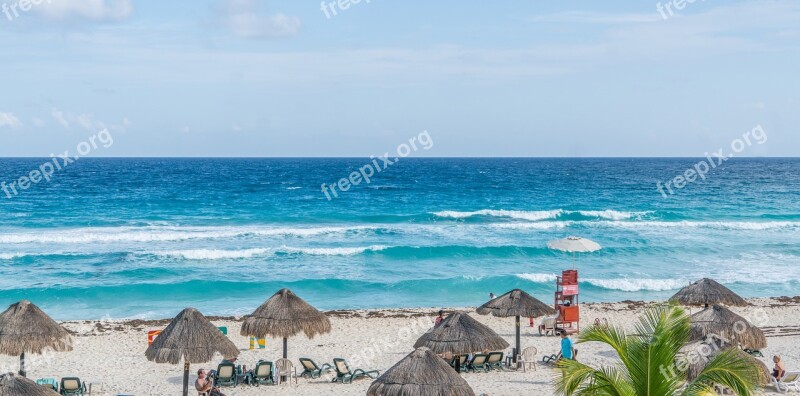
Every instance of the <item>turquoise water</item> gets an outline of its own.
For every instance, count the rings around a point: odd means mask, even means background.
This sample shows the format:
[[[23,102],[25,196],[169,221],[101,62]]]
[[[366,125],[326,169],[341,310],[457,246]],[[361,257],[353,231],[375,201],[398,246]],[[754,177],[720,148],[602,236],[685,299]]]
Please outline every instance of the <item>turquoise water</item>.
[[[248,313],[280,287],[289,287],[320,309],[478,305],[492,292],[499,294],[517,286],[548,302],[552,297],[554,275],[573,266],[573,257],[546,249],[546,242],[574,234],[598,241],[605,249],[574,259],[580,273],[582,302],[666,298],[691,280],[710,275],[744,296],[797,295],[800,288],[800,165],[799,159],[731,159],[698,181],[664,198],[656,186],[692,167],[700,159],[404,159],[372,178],[329,201],[319,185],[332,184],[370,161],[362,159],[83,159],[16,195],[0,193],[0,304],[29,298],[59,319],[145,317],[169,317],[187,305],[218,315]],[[0,182],[9,183],[39,167],[46,159],[0,159]]]

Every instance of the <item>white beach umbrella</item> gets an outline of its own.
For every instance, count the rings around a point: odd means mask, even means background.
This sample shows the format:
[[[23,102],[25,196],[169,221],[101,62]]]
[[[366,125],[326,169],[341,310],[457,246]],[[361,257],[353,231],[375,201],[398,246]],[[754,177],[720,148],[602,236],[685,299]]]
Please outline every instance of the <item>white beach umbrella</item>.
[[[570,236],[563,239],[548,242],[547,246],[551,249],[571,253],[573,253],[573,269],[575,266],[575,253],[585,253],[597,251],[601,249],[601,247],[597,242],[581,237]]]
[[[601,249],[601,246],[597,243],[591,240],[582,237],[568,236],[570,237],[554,241],[548,242],[547,246],[551,249],[572,253],[576,253],[593,252]]]

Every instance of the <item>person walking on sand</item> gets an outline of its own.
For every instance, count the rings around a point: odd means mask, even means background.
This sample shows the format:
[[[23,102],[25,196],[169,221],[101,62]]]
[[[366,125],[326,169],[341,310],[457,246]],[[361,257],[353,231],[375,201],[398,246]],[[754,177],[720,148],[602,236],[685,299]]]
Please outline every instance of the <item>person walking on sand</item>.
[[[561,339],[561,354],[562,358],[566,359],[573,360],[574,356],[573,349],[573,345],[572,341],[568,336],[566,331],[562,330],[560,333]]]
[[[444,318],[443,316],[444,312],[445,311],[441,310],[438,313],[438,315],[435,320],[435,326],[433,327],[437,327],[440,325]]]

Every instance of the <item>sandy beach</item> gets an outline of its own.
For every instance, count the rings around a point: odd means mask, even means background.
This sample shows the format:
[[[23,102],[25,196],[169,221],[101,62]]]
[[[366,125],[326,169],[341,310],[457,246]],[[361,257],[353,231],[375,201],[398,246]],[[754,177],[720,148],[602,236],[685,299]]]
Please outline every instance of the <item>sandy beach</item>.
[[[93,385],[93,395],[173,395],[181,392],[182,366],[150,363],[143,355],[147,345],[147,330],[162,329],[169,320],[147,321],[107,321],[69,321],[62,324],[74,334],[75,351],[31,357],[28,370],[28,378],[76,376]],[[297,364],[298,357],[309,357],[321,364],[338,357],[347,358],[353,368],[386,370],[411,351],[416,338],[432,326],[436,309],[405,309],[338,311],[327,311],[333,326],[331,333],[310,340],[300,337],[289,339],[289,357]],[[788,370],[796,370],[800,365],[800,297],[748,299],[752,306],[733,310],[763,328],[769,341],[762,360],[770,366],[769,358],[774,354],[782,354]],[[539,364],[537,370],[462,374],[477,394],[499,395],[552,394],[551,381],[556,373],[552,368]],[[365,393],[371,381],[364,379],[351,384],[330,384],[331,374],[320,379],[300,379],[298,384],[256,388],[245,385],[223,389],[227,395],[255,395],[279,393],[289,395],[356,395]],[[583,326],[591,325],[596,318],[605,318],[613,325],[629,326],[649,303],[626,301],[615,303],[590,303],[582,305]],[[280,357],[280,340],[267,339],[267,349],[249,350],[249,339],[238,334],[242,322],[237,318],[211,318],[214,325],[228,327],[228,336],[242,350],[237,363],[252,367],[258,359],[275,360]],[[522,347],[535,346],[539,351],[538,356],[558,352],[558,338],[542,336],[524,320],[522,330]],[[593,365],[615,363],[615,353],[604,345],[593,343],[577,344],[580,361]],[[513,345],[513,320],[477,315],[473,308],[460,308],[496,331]],[[4,356],[0,362],[6,371],[16,371],[18,358]],[[192,373],[201,368],[212,369],[221,359],[221,355],[217,361],[191,366]],[[774,389],[765,389],[767,394],[774,393]]]

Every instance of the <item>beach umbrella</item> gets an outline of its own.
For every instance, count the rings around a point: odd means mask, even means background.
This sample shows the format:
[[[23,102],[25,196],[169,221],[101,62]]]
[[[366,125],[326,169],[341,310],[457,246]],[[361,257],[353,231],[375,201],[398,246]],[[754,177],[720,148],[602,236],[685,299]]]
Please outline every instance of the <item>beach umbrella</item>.
[[[464,312],[454,312],[448,316],[436,327],[421,336],[414,345],[415,348],[426,347],[437,354],[449,353],[455,355],[467,354],[486,350],[495,351],[507,348],[510,344],[490,328],[482,324]],[[456,364],[456,370],[459,371],[460,365]]]
[[[427,348],[421,346],[409,354],[385,372],[372,383],[367,392],[367,396],[475,396],[474,392],[467,382],[449,366],[447,362]]]
[[[51,350],[62,352],[72,350],[72,341],[69,332],[63,327],[57,323],[30,301],[23,300],[9,306],[7,310],[0,314],[0,353],[7,355],[20,357],[20,368],[19,375],[25,378],[25,354],[40,354],[46,350]]]
[[[283,339],[283,357],[287,359],[288,351],[288,338],[302,332],[309,338],[330,332],[331,326],[329,319],[321,312],[296,295],[289,289],[284,288],[280,290],[255,310],[252,314],[247,316],[242,324],[241,335],[262,338],[269,336]]]
[[[575,266],[575,253],[585,253],[597,251],[601,249],[601,246],[596,242],[585,238],[572,236],[562,239],[553,241],[547,243],[548,248],[564,252],[573,253],[573,267]]]
[[[57,396],[58,394],[53,390],[37,383],[22,376],[17,376],[13,373],[8,373],[0,375],[0,396],[18,396],[22,395],[29,396]]]
[[[722,304],[730,306],[747,306],[748,304],[744,299],[726,287],[712,279],[707,278],[703,278],[683,288],[669,299],[683,305],[703,305],[707,307],[711,304]]]
[[[146,359],[159,363],[179,364],[182,359],[184,363],[183,396],[188,396],[188,381],[190,364],[206,363],[212,360],[217,352],[225,358],[233,358],[238,356],[239,350],[234,343],[227,338],[223,333],[195,308],[186,308],[177,315],[164,330],[157,336],[145,352]]]
[[[696,313],[691,316],[691,325],[690,340],[700,340],[707,336],[718,336],[728,344],[746,349],[757,350],[763,349],[768,345],[763,331],[750,323],[744,318],[738,315],[726,308],[720,305],[715,305]]]
[[[690,382],[695,379],[710,360],[724,350],[734,349],[736,354],[758,367],[758,376],[760,385],[769,385],[772,380],[770,371],[768,367],[765,363],[758,359],[737,348],[727,345],[722,344],[719,340],[714,339],[709,342],[703,342],[701,341],[688,344],[681,350],[685,353],[691,351],[695,354],[694,358],[688,358],[689,365],[686,372],[687,378]]]
[[[485,303],[476,310],[478,314],[484,315],[491,314],[497,317],[515,317],[516,337],[516,352],[513,358],[515,363],[520,352],[520,316],[533,318],[545,315],[550,315],[556,312],[553,308],[547,305],[520,289],[514,289],[502,295]]]

